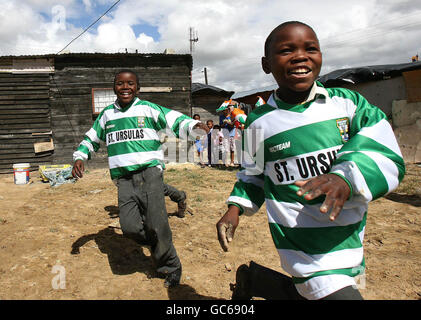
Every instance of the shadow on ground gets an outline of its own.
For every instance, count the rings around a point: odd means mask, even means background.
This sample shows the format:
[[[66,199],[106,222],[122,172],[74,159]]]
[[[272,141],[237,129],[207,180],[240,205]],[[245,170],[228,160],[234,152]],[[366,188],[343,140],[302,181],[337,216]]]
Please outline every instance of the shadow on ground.
[[[421,198],[417,195],[400,194],[396,193],[391,193],[388,195],[384,197],[387,199],[396,202],[400,203],[404,203],[409,204],[416,207],[421,207]]]
[[[114,274],[123,275],[131,274],[137,272],[141,272],[150,276],[154,274],[154,269],[152,259],[143,253],[143,248],[137,244],[132,240],[127,238],[122,235],[115,232],[115,228],[108,227],[94,234],[85,235],[76,240],[72,245],[71,254],[80,254],[80,248],[93,239],[101,252],[107,255],[111,269]]]

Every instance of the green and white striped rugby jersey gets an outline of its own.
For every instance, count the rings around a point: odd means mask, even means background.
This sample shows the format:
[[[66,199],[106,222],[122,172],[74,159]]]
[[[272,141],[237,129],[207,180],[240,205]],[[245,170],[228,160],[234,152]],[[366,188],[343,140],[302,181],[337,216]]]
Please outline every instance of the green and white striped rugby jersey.
[[[89,160],[94,152],[98,151],[101,141],[106,143],[111,178],[116,179],[125,175],[130,172],[143,168],[152,166],[163,165],[164,155],[160,140],[159,131],[164,131],[169,128],[178,138],[186,138],[191,132],[195,124],[199,122],[177,111],[171,110],[153,103],[135,98],[131,105],[124,108],[120,107],[117,102],[103,109],[73,155],[73,159]]]
[[[370,104],[358,93],[342,88],[324,88],[318,82],[316,98],[301,105],[289,105],[271,96],[267,103],[250,113],[246,122],[246,136],[260,130],[262,139],[255,152],[250,152],[253,148],[246,137],[243,141],[244,158],[242,170],[236,175],[238,179],[227,201],[239,205],[247,216],[255,213],[265,201],[270,230],[284,270],[292,276],[300,293],[309,298],[319,298],[347,285],[349,276],[354,276],[360,272],[364,263],[362,247],[368,202],[382,196],[395,189],[404,176],[405,168],[402,155],[391,127],[384,113],[378,108]],[[308,179],[326,173],[334,173],[343,177],[351,187],[352,193],[336,221],[330,221],[328,214],[323,214],[318,210],[325,196],[309,201],[296,195],[298,188],[293,183],[298,180]],[[263,157],[261,170],[247,170],[256,166],[256,158]],[[332,281],[328,281],[321,275],[331,275]]]

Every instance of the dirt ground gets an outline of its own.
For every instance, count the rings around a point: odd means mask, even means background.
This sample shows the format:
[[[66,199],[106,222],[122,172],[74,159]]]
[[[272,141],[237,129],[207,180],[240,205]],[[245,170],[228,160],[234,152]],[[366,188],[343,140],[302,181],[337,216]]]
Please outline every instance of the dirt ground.
[[[179,299],[231,299],[230,283],[235,283],[235,272],[238,266],[251,260],[282,272],[279,259],[270,236],[264,207],[252,217],[242,217],[229,252],[223,252],[217,240],[215,224],[226,210],[225,201],[231,190],[237,171],[207,168],[191,165],[168,165],[165,175],[165,181],[187,192],[190,207],[194,214],[184,218],[170,217],[174,243],[183,265],[183,274],[180,286],[169,290],[163,287],[163,279],[156,278],[148,247],[140,247],[130,240],[123,237],[118,225],[117,190],[109,177],[108,170],[88,168],[85,177],[77,182],[54,187],[40,181],[38,172],[31,172],[29,185],[14,185],[13,174],[0,174],[0,300],[27,299],[125,299],[156,300]],[[416,165],[410,165],[403,183],[395,192],[370,204],[365,239],[366,275],[360,291],[365,299],[421,299],[421,168]],[[169,213],[176,211],[176,204],[167,199],[167,209]]]

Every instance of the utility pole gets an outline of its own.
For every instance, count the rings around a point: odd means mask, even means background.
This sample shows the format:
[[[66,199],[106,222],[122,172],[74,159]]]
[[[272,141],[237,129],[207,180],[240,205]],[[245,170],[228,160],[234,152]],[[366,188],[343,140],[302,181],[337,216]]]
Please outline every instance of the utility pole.
[[[193,27],[190,27],[189,29],[190,35],[189,39],[190,45],[190,53],[191,55],[194,49],[194,42],[198,42],[197,30],[196,32]]]
[[[203,73],[204,71],[205,80],[205,84],[208,85],[207,70],[206,66],[205,68],[204,66],[204,70]]]

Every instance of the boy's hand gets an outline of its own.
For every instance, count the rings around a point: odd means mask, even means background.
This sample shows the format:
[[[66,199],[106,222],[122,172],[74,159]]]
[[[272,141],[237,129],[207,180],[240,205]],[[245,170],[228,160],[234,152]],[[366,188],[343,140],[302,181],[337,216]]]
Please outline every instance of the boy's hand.
[[[72,176],[75,178],[82,178],[84,170],[84,162],[81,160],[76,160],[73,166],[72,172]]]
[[[223,250],[228,252],[228,243],[232,241],[234,236],[235,231],[239,223],[239,217],[240,209],[234,205],[230,205],[228,210],[222,218],[216,224],[218,239]]]
[[[295,184],[301,188],[297,191],[297,195],[302,196],[307,200],[312,200],[324,194],[326,196],[325,200],[319,209],[323,213],[327,213],[331,210],[330,216],[329,217],[331,221],[335,220],[344,206],[344,204],[349,197],[351,191],[347,183],[339,176],[335,174],[325,174],[308,180],[300,181],[296,181]]]

